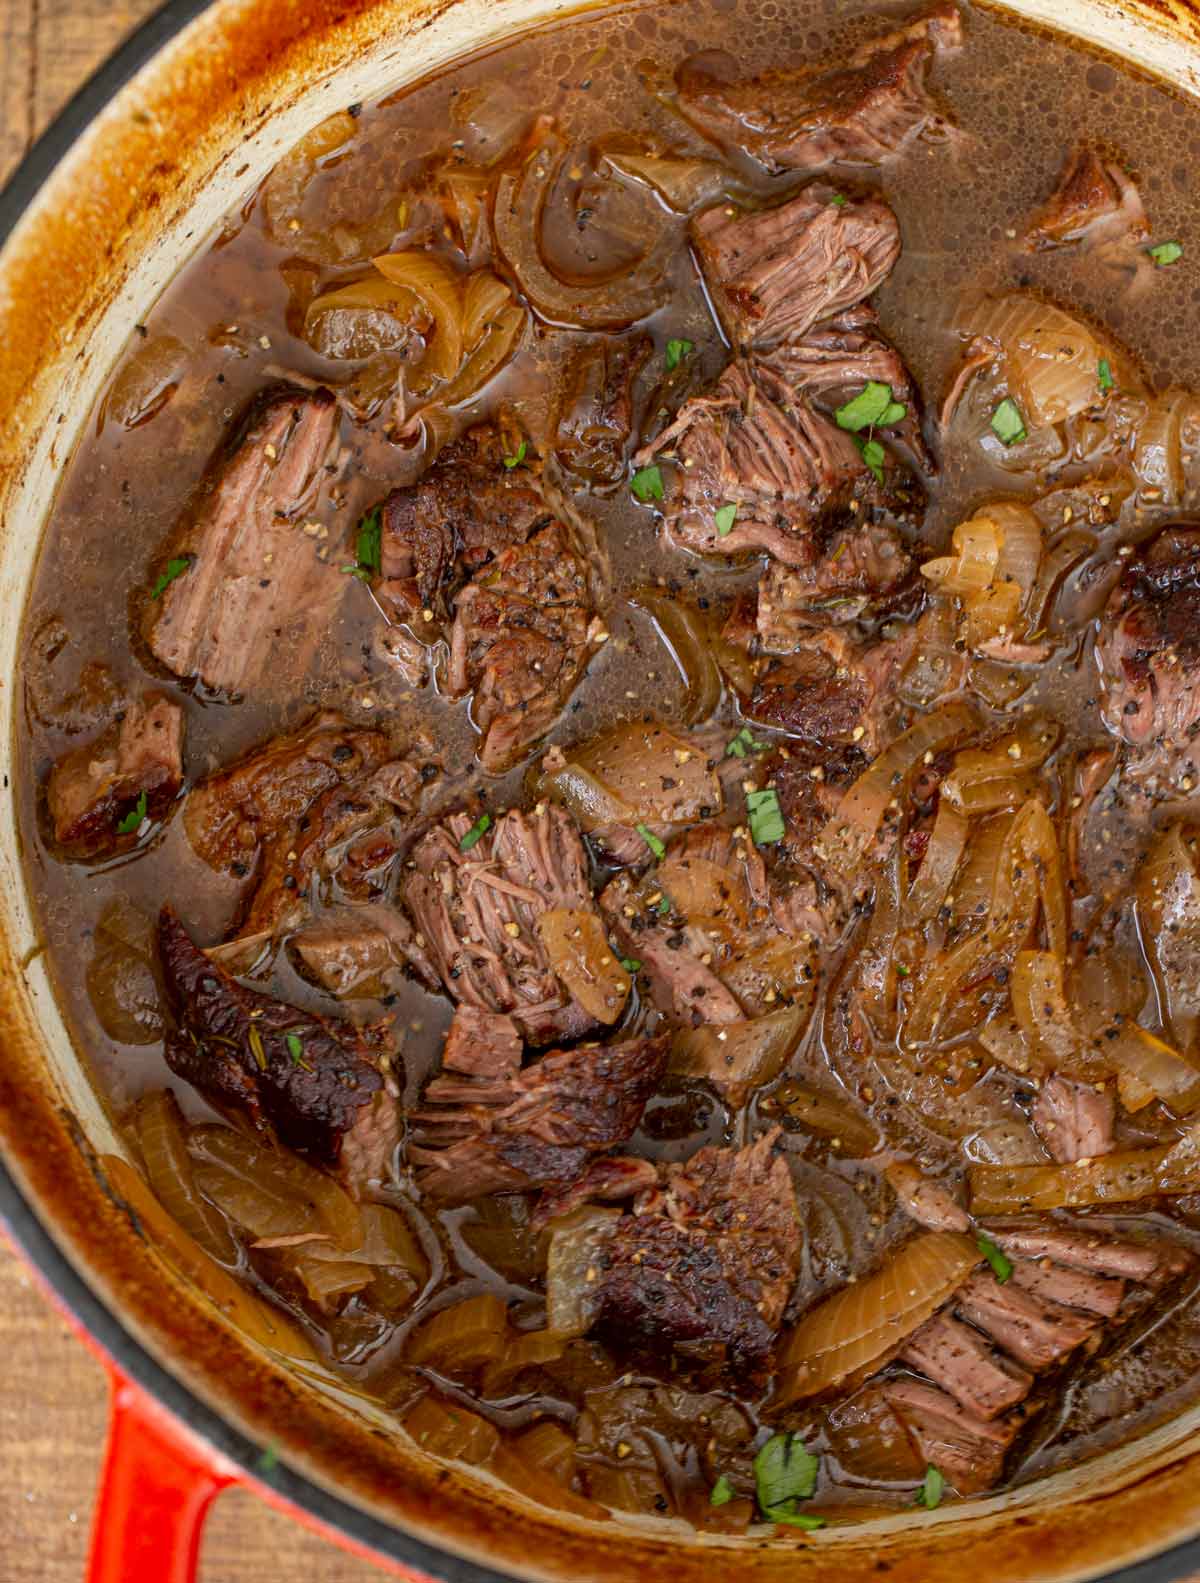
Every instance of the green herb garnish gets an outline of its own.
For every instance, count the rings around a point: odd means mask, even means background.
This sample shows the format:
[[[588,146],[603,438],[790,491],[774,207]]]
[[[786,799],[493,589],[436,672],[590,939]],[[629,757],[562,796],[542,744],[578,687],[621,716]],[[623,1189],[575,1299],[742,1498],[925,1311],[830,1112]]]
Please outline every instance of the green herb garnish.
[[[360,581],[368,582],[381,571],[382,511],[377,507],[361,518],[356,537],[356,563],[342,568],[344,572],[357,577]]]
[[[512,470],[523,463],[527,454],[527,441],[522,439],[519,444],[516,453],[503,458],[503,465],[508,470]]]
[[[491,826],[491,816],[486,811],[463,836],[459,843],[460,851],[465,853],[474,847]]]
[[[785,825],[776,790],[769,788],[764,790],[748,792],[746,796],[751,834],[755,844],[761,846],[775,843],[783,839],[785,832]]]
[[[669,915],[672,909],[672,904],[669,897],[664,894],[661,898],[658,907],[659,915]]]
[[[1007,398],[998,405],[993,414],[990,423],[992,430],[1005,445],[1010,446],[1027,438],[1027,432],[1022,414],[1016,403],[1011,398]]]
[[[269,1473],[274,1470],[279,1461],[278,1452],[275,1446],[270,1445],[261,1452],[256,1460],[257,1471],[264,1473]]]
[[[1115,384],[1109,359],[1100,359],[1098,365],[1098,382],[1100,390],[1106,393],[1111,391]]]
[[[729,503],[718,508],[714,517],[717,530],[719,536],[727,536],[732,530],[737,514],[737,504]]]
[[[124,835],[135,833],[146,819],[148,802],[145,790],[140,793],[135,806],[116,824],[117,834]]]
[[[723,1505],[735,1498],[735,1491],[727,1476],[721,1475],[713,1486],[710,1495],[710,1504],[715,1507]]]
[[[808,1517],[799,1510],[798,1503],[812,1497],[816,1488],[819,1466],[818,1458],[806,1450],[799,1433],[785,1432],[774,1435],[761,1447],[754,1460],[758,1505],[768,1521],[812,1529],[824,1526],[823,1519]]]
[[[870,381],[859,394],[834,412],[835,419],[839,427],[855,433],[877,426],[894,402],[890,385],[876,381]]]
[[[304,1048],[302,1040],[294,1033],[289,1032],[286,1036],[286,1044],[293,1063],[298,1064],[300,1063]]]
[[[849,200],[845,194],[838,192],[829,199],[829,203],[835,206],[840,207],[846,206]]]
[[[815,1531],[826,1527],[826,1519],[785,1508],[775,1508],[765,1514],[772,1523],[789,1525],[808,1531]]]
[[[643,823],[638,823],[635,827],[636,831],[646,844],[658,862],[665,856],[666,850],[665,846],[661,839]]]
[[[663,500],[665,492],[660,468],[655,464],[638,470],[631,477],[631,491],[641,503],[647,503],[652,500]]]
[[[1164,267],[1174,264],[1182,257],[1183,247],[1178,241],[1172,240],[1147,248],[1148,254],[1157,266]]]
[[[937,1467],[928,1465],[923,1482],[916,1496],[915,1503],[930,1510],[936,1509],[941,1501],[945,1486],[945,1477]]]
[[[170,584],[189,570],[192,564],[191,557],[171,558],[167,563],[166,569],[158,578],[152,588],[149,596],[152,601],[158,600]]]
[[[1013,1266],[1011,1262],[993,1240],[981,1232],[976,1237],[977,1246],[991,1267],[998,1281],[1004,1283],[1012,1276]]]
[[[667,341],[665,358],[667,372],[674,371],[680,364],[694,349],[694,343],[686,339],[671,339]]]
[[[623,956],[620,960],[620,965],[625,972],[629,974],[635,974],[642,969],[642,960]]]
[[[879,421],[879,427],[890,427],[902,421],[907,415],[907,405],[893,400],[883,414]]]
[[[877,440],[871,439],[864,440],[856,436],[856,442],[860,450],[864,463],[874,475],[880,484],[884,484],[884,465],[886,457],[883,447]]]
[[[755,739],[749,726],[743,726],[739,732],[727,743],[725,752],[727,756],[734,756],[740,758],[745,758],[748,752],[762,752],[767,751],[769,744]]]

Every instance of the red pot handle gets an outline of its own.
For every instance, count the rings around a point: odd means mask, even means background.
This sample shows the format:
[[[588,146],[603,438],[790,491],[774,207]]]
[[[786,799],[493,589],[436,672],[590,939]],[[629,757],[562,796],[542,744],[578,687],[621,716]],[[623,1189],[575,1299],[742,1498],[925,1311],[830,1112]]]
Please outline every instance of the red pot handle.
[[[88,1583],[195,1583],[202,1527],[210,1504],[219,1491],[240,1480],[239,1469],[191,1435],[142,1390],[110,1367],[111,1419],[92,1530]]]

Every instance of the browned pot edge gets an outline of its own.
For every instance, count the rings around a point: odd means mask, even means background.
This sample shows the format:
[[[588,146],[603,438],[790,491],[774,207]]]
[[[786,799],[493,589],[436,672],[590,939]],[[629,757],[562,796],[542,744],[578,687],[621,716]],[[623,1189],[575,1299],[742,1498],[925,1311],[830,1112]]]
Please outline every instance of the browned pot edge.
[[[604,1578],[625,1583],[668,1572],[682,1583],[733,1573],[855,1583],[886,1576],[898,1583],[948,1583],[973,1567],[996,1583],[1092,1577],[1161,1549],[1200,1528],[1200,1454],[1159,1453],[1159,1467],[1133,1466],[1084,1500],[1063,1496],[1011,1511],[1012,1501],[986,1503],[964,1516],[921,1517],[901,1531],[848,1530],[819,1541],[690,1542],[615,1523],[581,1532],[458,1472],[436,1467],[326,1403],[253,1348],[234,1338],[215,1310],[169,1273],[139,1233],[135,1215],[114,1195],[73,1114],[56,1099],[27,968],[8,929],[0,934],[0,1146],[14,1178],[76,1270],[142,1346],[204,1404],[254,1442],[279,1444],[285,1463],[382,1520],[450,1552],[523,1576]],[[8,512],[38,440],[61,425],[52,397],[71,390],[71,366],[86,357],[87,336],[130,277],[131,263],[185,216],[201,188],[237,158],[237,149],[313,81],[351,62],[387,34],[401,51],[461,0],[242,0],[207,10],[158,55],[96,120],[27,211],[0,260],[0,509],[4,534],[32,530]],[[1108,9],[1185,46],[1200,41],[1198,0],[1129,0]],[[9,615],[23,601],[23,588],[0,583]],[[406,1545],[375,1534],[380,1549],[404,1557]],[[21,711],[9,688],[8,707],[16,725]],[[498,18],[514,7],[490,0]],[[301,1484],[289,1492],[310,1505]]]

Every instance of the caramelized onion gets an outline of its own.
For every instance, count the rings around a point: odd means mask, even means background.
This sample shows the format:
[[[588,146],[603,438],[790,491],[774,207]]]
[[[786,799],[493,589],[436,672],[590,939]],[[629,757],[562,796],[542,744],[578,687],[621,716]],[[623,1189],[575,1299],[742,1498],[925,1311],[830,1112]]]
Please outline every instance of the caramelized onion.
[[[403,1421],[405,1430],[422,1450],[433,1456],[479,1466],[489,1462],[499,1447],[500,1433],[496,1427],[481,1416],[466,1409],[456,1401],[449,1407],[432,1394],[421,1398],[409,1411]]]
[[[1177,823],[1157,835],[1135,879],[1139,931],[1154,977],[1165,1019],[1174,1042],[1186,1051],[1195,1047],[1200,1026],[1200,976],[1195,969],[1200,956],[1200,881],[1193,844]]]
[[[628,1000],[632,985],[630,977],[611,947],[598,914],[594,910],[557,908],[540,913],[537,920],[538,931],[554,972],[578,1003],[600,1024],[610,1025],[619,1019]]]
[[[427,390],[434,381],[448,381],[459,370],[463,353],[463,288],[459,277],[449,264],[432,253],[416,250],[378,256],[373,261],[375,267],[391,286],[408,290],[431,318],[433,327],[418,376],[414,377],[413,388],[418,391]]]
[[[982,1257],[972,1238],[953,1232],[931,1232],[915,1238],[887,1257],[880,1271],[847,1286],[812,1309],[797,1324],[782,1344],[772,1407],[778,1410],[802,1399],[818,1396],[835,1388],[844,1389],[879,1366],[965,1282]]]
[[[563,1337],[583,1335],[590,1326],[595,1310],[595,1266],[605,1244],[612,1235],[622,1212],[616,1209],[587,1205],[551,1222],[546,1271],[547,1327]]]
[[[671,654],[686,686],[680,716],[682,726],[691,727],[710,719],[720,705],[723,693],[722,675],[713,648],[712,639],[699,612],[687,602],[652,589],[640,589],[630,596],[630,603],[650,616],[659,635]]]
[[[386,352],[415,353],[418,361],[424,349],[423,338],[433,329],[433,317],[414,291],[375,275],[319,294],[310,304],[305,314],[304,337],[321,356],[336,360],[364,360]]]
[[[1058,424],[1099,404],[1100,396],[1096,373],[1101,359],[1116,360],[1112,349],[1098,339],[1084,323],[1054,306],[1021,292],[987,300],[971,327],[977,339],[995,346],[1004,356],[1007,382],[1029,429]]]
[[[1137,1025],[1127,1023],[1116,1030],[1117,1037],[1105,1041],[1105,1052],[1116,1068],[1118,1090],[1122,1104],[1129,1112],[1135,1112],[1156,1099],[1177,1115],[1188,1115],[1200,1105],[1200,1071],[1160,1038]]]
[[[966,815],[990,813],[1025,799],[1016,793],[1027,786],[1029,772],[1040,768],[1061,739],[1061,727],[1045,718],[1029,717],[1015,730],[983,749],[963,749],[956,754],[952,771],[942,780],[942,795]]]
[[[640,154],[608,146],[602,149],[603,159],[618,173],[652,188],[673,211],[686,215],[713,202],[727,191],[732,179],[730,171],[716,161],[689,157]]]
[[[276,165],[264,183],[262,199],[267,231],[273,241],[307,257],[333,263],[350,254],[325,229],[311,230],[305,222],[304,202],[309,185],[324,160],[338,153],[354,138],[358,127],[355,119],[346,112],[338,112],[306,133]]]
[[[970,1169],[971,1210],[974,1215],[1017,1213],[1135,1201],[1164,1191],[1189,1192],[1200,1186],[1200,1171],[1191,1172],[1189,1181],[1173,1188],[1165,1187],[1164,1163],[1168,1152],[1162,1148],[1114,1152],[1072,1164],[1013,1166],[974,1165]]]
[[[482,1388],[485,1396],[494,1397],[505,1394],[523,1371],[560,1359],[570,1337],[548,1328],[522,1334],[510,1340],[499,1358],[487,1366],[482,1377]]]
[[[586,833],[607,825],[688,825],[707,815],[701,811],[720,812],[723,800],[716,771],[707,767],[710,755],[661,725],[630,724],[571,750],[564,766],[548,768],[538,783],[537,793],[563,803]]]
[[[500,1297],[490,1292],[468,1298],[439,1310],[409,1335],[406,1348],[406,1360],[413,1365],[430,1365],[449,1373],[466,1372],[495,1361],[502,1355],[509,1343],[506,1305]]]
[[[1090,1045],[1078,1029],[1065,996],[1062,959],[1051,952],[1026,950],[1017,952],[1012,969],[1010,988],[1014,1017],[1028,1045],[1032,1064],[1086,1082],[1102,1081],[1113,1074],[1113,1065],[1104,1052]]]
[[[863,1157],[874,1153],[880,1146],[880,1134],[874,1123],[850,1101],[790,1078],[780,1085],[771,1097],[776,1107],[801,1128],[828,1138],[848,1157]]]
[[[1003,640],[1009,640],[1026,629],[1022,618],[1035,584],[1041,554],[1042,532],[1038,519],[1028,507],[1012,502],[994,502],[955,528],[952,541],[954,554],[924,563],[920,572],[938,589],[961,599],[964,616],[962,634],[968,646],[977,650]]]
[[[335,1179],[288,1152],[228,1127],[206,1125],[192,1129],[188,1145],[194,1153],[244,1180],[251,1192],[240,1197],[242,1215],[254,1215],[253,1200],[255,1192],[277,1204],[294,1203],[300,1216],[307,1216],[303,1224],[296,1224],[293,1230],[323,1229],[338,1248],[347,1253],[361,1245],[363,1232],[359,1208]],[[257,1230],[248,1218],[242,1222],[259,1235],[278,1235],[283,1233]]]
[[[149,1184],[163,1208],[204,1250],[225,1264],[237,1263],[238,1246],[225,1222],[203,1198],[196,1184],[192,1161],[187,1148],[185,1123],[172,1091],[162,1090],[142,1096],[135,1107],[134,1124]]]
[[[767,1015],[745,1021],[678,1029],[673,1037],[668,1068],[674,1075],[706,1079],[723,1094],[731,1106],[742,1107],[751,1093],[777,1078],[800,1038],[811,1011],[811,994],[805,1003],[791,1005]]]
[[[946,899],[965,850],[969,831],[969,822],[948,797],[942,797],[926,851],[905,903],[905,916],[914,923],[928,922],[937,916]]]

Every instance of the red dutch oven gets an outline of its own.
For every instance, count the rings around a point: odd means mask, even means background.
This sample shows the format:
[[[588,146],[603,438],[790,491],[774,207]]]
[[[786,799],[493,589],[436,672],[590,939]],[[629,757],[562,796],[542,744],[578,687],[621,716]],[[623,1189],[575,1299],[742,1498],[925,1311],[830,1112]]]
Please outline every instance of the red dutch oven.
[[[8,773],[0,813],[0,1212],[14,1242],[110,1369],[113,1417],[92,1545],[91,1583],[187,1583],[194,1578],[203,1513],[220,1488],[242,1482],[396,1575],[472,1583],[510,1578],[603,1583],[716,1583],[962,1583],[1060,1583],[1104,1577],[1119,1583],[1174,1583],[1200,1571],[1200,1413],[1197,1409],[1116,1451],[1013,1493],[806,1535],[701,1536],[670,1520],[623,1518],[597,1524],[534,1506],[481,1471],[440,1463],[417,1448],[385,1411],[328,1374],[293,1334],[244,1326],[236,1287],[183,1249],[140,1181],[56,1007],[28,897]],[[0,199],[0,680],[10,767],[21,714],[14,677],[21,612],[57,477],[129,332],[177,271],[303,130],[334,110],[416,79],[460,55],[584,8],[551,0],[170,0],[86,86],[28,157]],[[1200,95],[1200,4],[1195,0],[1005,0],[1001,9],[1089,40]]]

